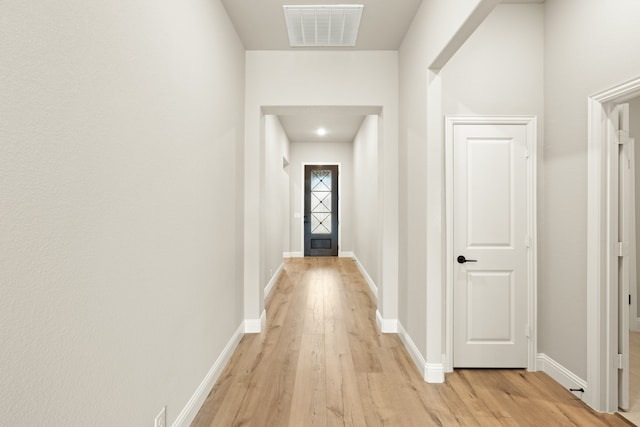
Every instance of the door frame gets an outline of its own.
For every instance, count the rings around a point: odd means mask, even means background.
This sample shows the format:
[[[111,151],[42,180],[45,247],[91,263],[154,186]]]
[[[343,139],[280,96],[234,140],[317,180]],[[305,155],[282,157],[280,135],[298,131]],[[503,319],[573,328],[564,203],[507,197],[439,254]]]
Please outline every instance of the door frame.
[[[453,285],[454,263],[453,230],[453,173],[454,161],[453,138],[455,126],[464,125],[521,125],[526,126],[528,159],[527,168],[527,231],[529,238],[529,249],[527,253],[527,320],[528,352],[527,371],[537,371],[536,363],[537,357],[537,118],[533,116],[445,116],[445,207],[446,237],[445,241],[446,265],[445,292],[445,353],[443,357],[445,372],[453,372]]]
[[[301,186],[302,193],[301,200],[301,211],[304,217],[305,201],[305,168],[307,165],[312,166],[320,166],[324,165],[329,166],[337,166],[338,170],[338,257],[342,257],[342,178],[342,162],[303,162],[301,165],[302,170],[301,177],[302,177]],[[304,231],[304,221],[303,217],[300,225],[301,229],[301,245],[303,257],[304,257],[305,240]]]
[[[617,252],[618,226],[618,145],[609,118],[615,105],[640,96],[640,77],[639,77],[593,95],[588,98],[588,173],[587,237],[587,387],[585,393],[585,402],[597,410],[604,412],[616,412],[618,407],[618,365],[617,361],[618,347],[618,256]]]

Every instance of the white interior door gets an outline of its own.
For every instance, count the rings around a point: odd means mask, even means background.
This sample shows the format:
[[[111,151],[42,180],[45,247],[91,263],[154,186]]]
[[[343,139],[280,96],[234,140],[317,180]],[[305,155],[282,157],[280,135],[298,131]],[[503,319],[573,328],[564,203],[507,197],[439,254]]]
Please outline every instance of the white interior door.
[[[469,124],[455,126],[453,133],[453,245],[454,252],[453,283],[453,367],[512,368],[526,368],[528,364],[528,298],[527,249],[529,237],[527,230],[527,126],[517,124]]]
[[[619,149],[618,164],[619,181],[618,190],[618,240],[619,244],[618,281],[618,293],[619,297],[618,312],[618,352],[619,356],[618,375],[618,404],[621,410],[629,410],[629,349],[630,287],[635,285],[635,243],[635,166],[634,139],[629,137],[629,104],[621,104],[616,106],[611,116],[613,130],[617,129],[617,140]]]

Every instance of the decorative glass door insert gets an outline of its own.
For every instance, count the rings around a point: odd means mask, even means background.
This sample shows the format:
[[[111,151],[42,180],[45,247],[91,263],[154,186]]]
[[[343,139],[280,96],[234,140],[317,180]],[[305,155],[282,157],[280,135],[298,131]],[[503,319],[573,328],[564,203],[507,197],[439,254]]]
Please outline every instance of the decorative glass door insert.
[[[332,212],[331,198],[332,184],[331,180],[332,170],[311,170],[311,234],[331,234],[332,230],[331,216]]]

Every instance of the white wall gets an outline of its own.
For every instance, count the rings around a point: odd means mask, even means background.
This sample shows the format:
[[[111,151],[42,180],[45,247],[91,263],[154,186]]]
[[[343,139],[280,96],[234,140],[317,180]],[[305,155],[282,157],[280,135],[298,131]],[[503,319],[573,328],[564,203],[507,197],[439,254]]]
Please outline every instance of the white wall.
[[[383,315],[393,318],[397,318],[397,235],[398,219],[397,215],[398,161],[397,127],[398,109],[398,57],[396,51],[247,51],[246,56],[245,158],[245,287],[245,317],[257,319],[263,311],[262,276],[260,262],[259,244],[256,240],[261,228],[258,209],[264,196],[261,192],[260,185],[263,173],[264,153],[260,145],[262,107],[285,106],[381,106],[384,122],[382,140],[381,172],[383,177],[384,223],[380,230],[383,248],[381,290],[379,301]]]
[[[353,232],[354,236],[353,251],[358,260],[367,272],[377,286],[380,276],[380,248],[377,231],[380,224],[380,208],[378,162],[378,146],[379,117],[375,115],[369,115],[365,119],[353,143],[353,184],[355,190],[353,194]]]
[[[262,270],[263,274],[262,281],[266,286],[273,277],[282,263],[282,253],[289,250],[288,231],[290,227],[289,222],[289,168],[285,168],[284,161],[289,161],[289,141],[277,116],[273,115],[264,115],[264,126],[265,132],[264,141],[265,162],[264,166],[265,174],[263,182],[264,186],[264,202],[261,208],[263,215],[263,243],[261,260],[263,264]]]
[[[441,70],[442,88],[442,110],[444,115],[537,115],[542,123],[544,109],[544,6],[540,4],[504,4],[495,8],[487,18]],[[539,123],[541,132],[543,124]]]
[[[399,88],[400,106],[399,139],[399,210],[399,320],[426,362],[441,370],[444,335],[444,288],[444,231],[444,143],[442,139],[439,90],[439,77],[428,70],[432,62],[446,52],[456,36],[471,31],[476,27],[479,7],[496,3],[488,0],[468,0],[457,2],[445,0],[424,0],[399,50]]]
[[[0,410],[3,425],[126,426],[152,425],[155,415],[166,404],[168,425],[172,424],[242,322],[242,276],[238,276],[240,232],[237,198],[244,192],[237,180],[242,171],[244,51],[220,1],[160,2],[62,1],[34,2],[2,1],[0,33],[0,213],[0,377]]]
[[[339,191],[340,241],[339,252],[353,252],[353,237],[354,233],[353,226],[354,187],[353,180],[353,144],[337,142],[299,142],[291,144],[291,158],[290,171],[291,175],[290,188],[290,209],[289,214],[291,219],[290,236],[290,252],[300,254],[304,253],[303,238],[304,196],[303,163],[324,163],[331,164],[340,163],[339,177],[340,183]]]
[[[546,0],[545,6],[545,121],[543,226],[540,230],[540,254],[542,267],[539,279],[539,350],[582,378],[586,378],[586,319],[590,314],[586,312],[587,185],[587,97],[640,75],[640,56],[633,53],[640,44],[640,33],[637,29],[637,23],[640,18],[640,2],[633,0],[615,0],[604,2],[597,0]]]

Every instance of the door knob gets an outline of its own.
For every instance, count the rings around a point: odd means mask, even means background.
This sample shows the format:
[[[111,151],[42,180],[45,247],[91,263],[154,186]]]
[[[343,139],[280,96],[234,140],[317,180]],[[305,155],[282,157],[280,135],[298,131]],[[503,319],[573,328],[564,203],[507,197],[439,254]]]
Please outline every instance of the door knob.
[[[466,259],[465,256],[461,255],[457,257],[457,262],[461,264],[463,264],[467,262],[477,262],[477,260],[474,260]]]

